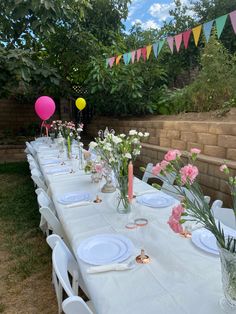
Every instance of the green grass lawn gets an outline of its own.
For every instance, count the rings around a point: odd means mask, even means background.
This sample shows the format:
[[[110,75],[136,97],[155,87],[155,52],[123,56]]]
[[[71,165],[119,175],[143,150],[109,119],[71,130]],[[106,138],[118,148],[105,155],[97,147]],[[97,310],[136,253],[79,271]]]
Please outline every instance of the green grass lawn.
[[[50,282],[51,278],[51,251],[47,245],[44,236],[38,226],[40,219],[34,186],[30,176],[29,166],[25,161],[20,163],[0,164],[0,212],[1,252],[6,251],[10,258],[10,262],[7,266],[7,273],[3,279],[9,284],[12,280],[17,283],[27,281],[31,277],[42,274],[46,272],[49,285],[48,289],[52,290]],[[0,313],[5,311],[4,298],[0,303]]]

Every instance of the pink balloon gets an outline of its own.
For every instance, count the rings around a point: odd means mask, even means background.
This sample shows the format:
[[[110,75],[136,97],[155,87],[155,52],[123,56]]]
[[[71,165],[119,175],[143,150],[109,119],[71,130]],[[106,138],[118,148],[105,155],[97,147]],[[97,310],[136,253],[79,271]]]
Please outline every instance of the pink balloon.
[[[55,104],[52,98],[51,98],[47,96],[42,96],[38,98],[35,103],[35,110],[37,114],[42,120],[46,120],[48,119],[54,114],[55,110]]]

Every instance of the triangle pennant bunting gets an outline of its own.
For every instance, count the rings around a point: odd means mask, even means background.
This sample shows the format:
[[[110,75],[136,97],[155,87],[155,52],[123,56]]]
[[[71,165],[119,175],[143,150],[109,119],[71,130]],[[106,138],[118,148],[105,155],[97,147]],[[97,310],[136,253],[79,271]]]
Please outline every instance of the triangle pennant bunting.
[[[168,37],[167,40],[169,47],[173,55],[174,47],[174,38],[172,37]]]
[[[235,34],[236,34],[236,10],[230,13],[230,18],[233,29]]]
[[[183,33],[183,40],[185,49],[187,49],[189,44],[189,41],[192,30],[191,29],[186,31]]]
[[[132,51],[131,54],[131,59],[132,65],[135,61],[136,51]]]
[[[123,59],[126,66],[127,64],[127,53],[126,53],[124,54],[123,55]]]
[[[115,57],[112,57],[107,60],[109,60],[108,63],[111,69],[113,65],[115,60]]]
[[[106,67],[107,68],[109,64],[109,58],[107,58],[105,63]]]
[[[147,47],[146,45],[147,59],[148,60],[149,59],[152,48],[152,45],[148,45]]]
[[[221,35],[225,25],[228,15],[227,13],[226,15],[224,15],[215,19],[216,25],[217,34],[218,38],[219,39]]]
[[[128,55],[128,64],[129,64],[132,56],[131,52],[129,52]]]
[[[139,61],[141,56],[141,48],[136,51],[136,55],[137,61]]]
[[[141,53],[144,61],[146,61],[147,57],[147,52],[146,47],[142,47],[144,48],[141,48]]]
[[[153,51],[156,58],[158,57],[159,43],[157,42],[153,44]]]
[[[200,25],[192,29],[194,40],[196,47],[197,47],[199,41],[202,28],[202,25]]]
[[[179,34],[174,37],[175,39],[175,41],[177,52],[179,52],[181,45],[183,37],[183,36],[182,32],[181,34]]]
[[[159,56],[160,52],[162,49],[165,42],[165,39],[163,39],[159,41],[158,50],[158,54]]]
[[[123,55],[120,55],[116,57],[116,65],[118,65],[122,56]]]
[[[214,20],[213,20],[209,22],[208,22],[203,25],[203,29],[204,35],[206,39],[206,40],[208,44],[211,33],[212,28]]]

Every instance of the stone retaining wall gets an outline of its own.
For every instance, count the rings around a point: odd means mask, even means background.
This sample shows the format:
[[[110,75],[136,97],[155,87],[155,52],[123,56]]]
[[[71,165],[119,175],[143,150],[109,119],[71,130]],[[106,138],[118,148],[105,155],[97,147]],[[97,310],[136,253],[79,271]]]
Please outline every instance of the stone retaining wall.
[[[199,179],[205,194],[209,195],[214,199],[222,199],[227,207],[231,205],[231,199],[229,193],[229,189],[225,180],[225,176],[219,171],[219,167],[226,159],[233,176],[236,175],[236,122],[225,122],[185,121],[169,121],[139,120],[137,119],[133,120],[113,119],[100,117],[93,120],[88,129],[89,135],[96,136],[99,129],[103,129],[107,126],[115,129],[116,133],[127,132],[131,129],[135,129],[144,132],[149,132],[150,136],[143,146],[142,153],[136,164],[136,170],[138,175],[138,168],[140,165],[144,166],[149,162],[155,163],[163,159],[164,154],[171,148],[176,148],[183,151],[195,147],[201,149],[202,153],[198,159],[197,165],[200,171]]]
[[[0,163],[14,162],[18,161],[22,161],[26,160],[26,156],[24,152],[25,146],[26,145],[0,145]]]

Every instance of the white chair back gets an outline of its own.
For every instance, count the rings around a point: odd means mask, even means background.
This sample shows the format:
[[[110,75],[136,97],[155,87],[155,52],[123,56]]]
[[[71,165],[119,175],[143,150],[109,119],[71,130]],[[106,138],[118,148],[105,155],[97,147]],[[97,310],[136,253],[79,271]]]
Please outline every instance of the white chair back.
[[[142,182],[143,181],[147,183],[150,178],[153,178],[158,179],[167,185],[170,185],[174,183],[175,179],[175,175],[173,174],[167,174],[167,178],[164,176],[160,174],[159,175],[155,175],[152,173],[153,165],[152,163],[148,163],[145,170],[144,174],[142,178]],[[167,181],[168,179],[168,183]]]
[[[47,207],[42,207],[38,210],[47,222],[48,226],[49,226],[52,228],[52,232],[58,235],[63,238],[64,238],[64,233],[60,222],[51,209]]]
[[[236,230],[236,222],[235,215],[233,209],[229,208],[216,207],[216,206],[212,208],[212,210],[213,216],[225,225],[231,228]]]
[[[35,150],[29,142],[26,142],[27,149],[28,149],[31,155],[35,157],[36,155],[36,151]]]
[[[68,298],[62,303],[62,307],[65,314],[93,314],[93,313],[85,302],[81,297],[75,296],[73,296]]]
[[[51,209],[52,202],[48,195],[47,194],[42,188],[41,190],[37,197],[37,200],[40,207],[50,207]]]
[[[31,175],[31,177],[34,182],[38,188],[43,188],[41,189],[45,190],[45,192],[47,191],[47,187],[46,185],[40,177],[35,175]]]

